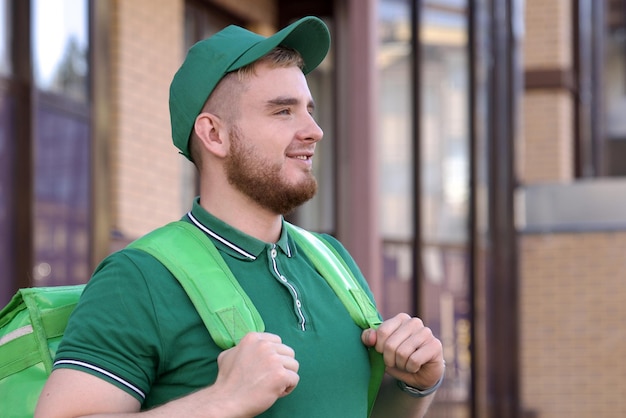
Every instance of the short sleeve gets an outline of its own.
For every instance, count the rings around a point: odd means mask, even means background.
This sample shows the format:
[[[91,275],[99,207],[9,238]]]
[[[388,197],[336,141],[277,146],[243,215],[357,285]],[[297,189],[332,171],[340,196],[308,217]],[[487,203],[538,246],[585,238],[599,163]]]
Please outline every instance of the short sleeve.
[[[94,273],[72,315],[55,359],[55,368],[65,367],[78,369],[100,377],[128,392],[142,402],[154,379],[162,352],[158,319],[145,274],[168,274],[167,270],[159,263],[149,257],[135,250],[124,250],[110,256],[101,263]],[[136,266],[138,261],[150,264],[149,268]]]

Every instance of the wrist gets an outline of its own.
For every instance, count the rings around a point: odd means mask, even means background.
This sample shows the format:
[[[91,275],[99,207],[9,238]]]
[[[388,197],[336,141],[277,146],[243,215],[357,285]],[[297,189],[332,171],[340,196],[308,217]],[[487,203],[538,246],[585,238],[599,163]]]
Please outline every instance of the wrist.
[[[400,380],[396,381],[401,390],[406,393],[413,397],[420,398],[428,396],[434,393],[442,384],[444,378],[444,374],[442,374],[439,380],[432,387],[424,389],[419,389],[411,386]]]

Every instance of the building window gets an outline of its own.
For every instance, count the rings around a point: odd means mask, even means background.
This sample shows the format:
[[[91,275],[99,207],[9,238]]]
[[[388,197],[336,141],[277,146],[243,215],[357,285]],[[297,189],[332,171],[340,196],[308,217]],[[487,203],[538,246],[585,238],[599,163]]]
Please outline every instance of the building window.
[[[7,0],[0,0],[0,76],[7,76],[11,74],[10,48],[11,28],[11,22],[10,17],[11,13],[10,2]]]
[[[419,111],[416,117],[419,122],[419,158],[417,165],[419,182],[418,211],[420,218],[419,254],[421,263],[419,288],[420,314],[442,341],[447,365],[445,382],[437,396],[442,405],[467,413],[470,409],[472,363],[471,365],[472,305],[470,286],[470,248],[469,219],[470,179],[469,72],[468,2],[464,0],[434,0],[423,3],[418,24],[419,42],[418,80],[419,86]]]
[[[604,78],[605,116],[604,121],[605,125],[606,145],[605,151],[606,173],[610,176],[626,176],[626,120],[624,116],[626,112],[626,0],[608,0],[605,28],[605,57]]]
[[[397,1],[386,0],[379,3],[379,50],[378,54],[379,88],[378,94],[379,130],[378,152],[379,158],[380,229],[383,240],[383,248],[384,307],[387,311],[383,316],[387,317],[396,312],[413,312],[415,308],[415,296],[413,290],[413,247],[415,227],[414,218],[414,159],[412,85],[412,56],[411,3],[405,0]]]
[[[8,0],[0,0],[0,279],[0,296],[0,307],[8,301],[8,297],[12,292],[12,282],[8,279],[14,276],[14,257],[11,239],[13,235],[13,207],[14,161],[13,138],[15,137],[14,128],[15,112],[14,99],[8,88],[9,83],[7,78],[11,72],[10,49],[10,9]]]
[[[88,0],[33,0],[31,22],[32,46],[35,93],[33,121],[34,127],[33,149],[34,213],[34,261],[33,276],[35,285],[56,285],[86,282],[90,276],[91,176],[91,138],[88,49],[89,45],[88,26]]]

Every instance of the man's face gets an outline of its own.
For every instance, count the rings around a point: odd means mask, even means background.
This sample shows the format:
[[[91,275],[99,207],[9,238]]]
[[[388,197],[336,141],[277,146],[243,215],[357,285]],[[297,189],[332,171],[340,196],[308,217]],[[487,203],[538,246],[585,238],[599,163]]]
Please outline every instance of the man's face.
[[[302,71],[298,67],[278,68],[271,68],[264,63],[256,68],[256,73],[248,80],[239,101],[240,107],[239,116],[230,133],[230,149],[225,164],[226,173],[229,183],[248,196],[261,206],[278,214],[286,214],[313,197],[317,189],[317,183],[312,173],[312,160],[316,144],[322,137],[323,133],[312,117],[313,101]]]

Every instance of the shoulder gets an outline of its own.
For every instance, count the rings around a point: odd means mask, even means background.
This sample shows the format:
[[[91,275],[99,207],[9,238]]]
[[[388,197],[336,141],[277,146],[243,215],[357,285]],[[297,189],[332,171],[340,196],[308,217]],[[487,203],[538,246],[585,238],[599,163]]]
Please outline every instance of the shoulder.
[[[109,255],[100,262],[89,281],[81,298],[80,305],[89,305],[93,310],[100,306],[109,308],[123,304],[126,309],[135,310],[139,309],[152,310],[154,306],[162,302],[163,294],[175,295],[182,292],[177,281],[163,264],[150,255],[140,250],[126,248]],[[184,292],[180,295],[184,297]]]
[[[152,256],[142,250],[130,248],[125,248],[109,255],[100,262],[93,274],[92,279],[103,275],[107,275],[113,272],[118,273],[123,273],[145,275],[154,272],[160,273],[167,270],[162,264]]]

